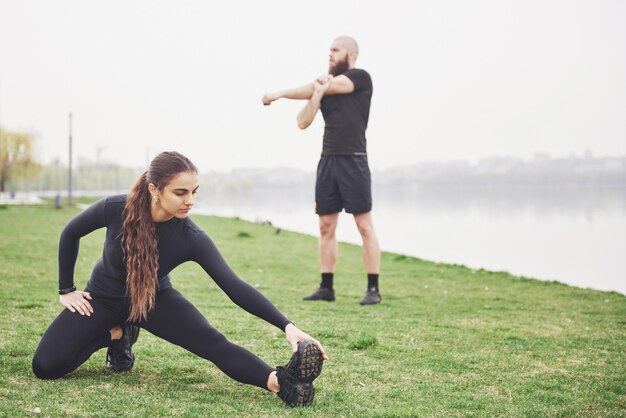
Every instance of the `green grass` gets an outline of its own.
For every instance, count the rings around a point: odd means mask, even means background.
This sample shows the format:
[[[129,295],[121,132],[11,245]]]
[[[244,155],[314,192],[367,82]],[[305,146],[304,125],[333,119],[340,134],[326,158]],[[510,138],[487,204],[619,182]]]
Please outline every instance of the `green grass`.
[[[59,233],[77,209],[66,208],[10,206],[0,211],[0,416],[351,416],[626,416],[626,298],[621,294],[588,290],[455,265],[438,264],[396,254],[383,253],[381,284],[383,304],[364,308],[358,304],[366,285],[359,246],[341,244],[336,277],[336,302],[303,303],[300,299],[318,285],[317,241],[311,237],[232,219],[194,216],[195,221],[211,235],[234,270],[273,301],[297,326],[321,340],[331,359],[316,382],[317,396],[311,409],[287,410],[275,395],[228,379],[212,364],[143,331],[135,348],[137,359],[133,372],[120,374],[107,372],[104,367],[105,350],[95,353],[89,361],[62,380],[44,381],[34,378],[29,364],[42,334],[61,309],[57,292],[57,248]],[[235,307],[199,267],[189,262],[172,272],[173,284],[203,312],[210,322],[233,341],[249,349],[273,366],[287,362],[291,354],[281,331]],[[83,238],[76,270],[76,285],[83,286],[101,252],[103,230]]]

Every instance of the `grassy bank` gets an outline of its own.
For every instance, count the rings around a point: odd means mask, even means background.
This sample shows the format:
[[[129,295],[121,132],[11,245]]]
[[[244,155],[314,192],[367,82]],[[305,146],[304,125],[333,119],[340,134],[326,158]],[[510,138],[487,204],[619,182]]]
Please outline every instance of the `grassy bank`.
[[[165,416],[272,416],[291,415],[314,416],[626,416],[626,297],[620,294],[588,290],[451,265],[438,264],[396,254],[383,254],[382,305],[364,308],[357,303],[366,289],[359,246],[341,244],[336,279],[336,303],[303,303],[300,298],[314,289],[318,282],[317,241],[309,236],[283,231],[277,235],[272,227],[223,218],[194,216],[194,220],[211,235],[233,269],[272,300],[297,326],[322,340],[331,358],[316,384],[317,396],[313,407],[294,411],[284,408],[275,395],[229,380],[213,365],[144,331],[135,347],[137,359],[133,372],[118,375],[104,370],[104,349],[94,355],[87,363],[61,381],[37,381],[30,369],[32,355],[43,332],[61,309],[57,295],[57,246],[60,230],[77,210],[46,207],[0,207],[0,416],[107,416],[122,415]],[[189,262],[172,272],[173,283],[232,341],[242,344],[273,366],[286,362],[291,354],[281,331],[235,307],[199,267]],[[101,252],[103,230],[83,239],[76,271],[77,285],[83,286]]]

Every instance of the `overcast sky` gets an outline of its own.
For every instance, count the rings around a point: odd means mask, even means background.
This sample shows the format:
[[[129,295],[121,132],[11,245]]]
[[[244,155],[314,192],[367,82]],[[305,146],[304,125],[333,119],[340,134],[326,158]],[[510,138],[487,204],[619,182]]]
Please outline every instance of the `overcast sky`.
[[[621,0],[333,1],[69,1],[36,1],[0,0],[0,125],[6,129],[37,132],[40,161],[67,160],[68,114],[72,111],[75,155],[142,167],[156,152],[175,149],[188,155],[202,171],[277,166],[314,170],[320,153],[323,122],[320,113],[313,125],[303,132],[296,127],[296,115],[304,102],[282,100],[264,108],[260,99],[265,92],[301,85],[326,72],[329,45],[337,35],[351,35],[359,41],[361,52],[356,65],[372,74],[374,93],[367,136],[370,162],[375,170],[424,161],[474,160],[502,155],[530,158],[536,153],[548,153],[556,157],[592,151],[595,156],[626,156],[626,1]]]

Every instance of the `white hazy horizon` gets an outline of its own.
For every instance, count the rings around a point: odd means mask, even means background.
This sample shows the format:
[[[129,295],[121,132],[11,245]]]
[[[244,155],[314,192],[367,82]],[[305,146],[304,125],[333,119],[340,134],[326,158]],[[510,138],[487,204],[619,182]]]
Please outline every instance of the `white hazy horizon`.
[[[301,85],[327,70],[328,46],[337,35],[355,36],[361,46],[357,67],[366,69],[373,77],[374,93],[367,136],[370,166],[376,170],[428,161],[477,160],[500,155],[528,159],[541,152],[557,157],[592,152],[595,157],[626,156],[626,2],[617,0],[475,1],[450,0],[438,2],[319,1],[313,5],[281,0],[269,3],[248,1],[220,2],[113,1],[100,3],[63,0],[54,2],[5,0],[0,3],[0,124],[4,129],[32,131],[38,135],[37,150],[41,162],[67,161],[68,115],[73,114],[74,158],[102,159],[140,168],[159,151],[175,149],[189,156],[202,171],[281,167],[314,170],[320,154],[323,122],[320,114],[310,129],[299,131],[294,118],[305,102],[279,101],[266,108],[260,103],[263,93]]]

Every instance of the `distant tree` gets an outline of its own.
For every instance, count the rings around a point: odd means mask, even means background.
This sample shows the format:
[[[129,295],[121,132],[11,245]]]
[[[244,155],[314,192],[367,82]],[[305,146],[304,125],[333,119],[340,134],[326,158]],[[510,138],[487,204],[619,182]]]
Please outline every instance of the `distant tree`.
[[[0,192],[6,192],[5,186],[10,174],[11,159],[13,163],[13,175],[14,179],[27,176],[34,171],[38,170],[39,166],[34,159],[33,148],[34,150],[35,135],[27,132],[16,132],[0,129]]]

